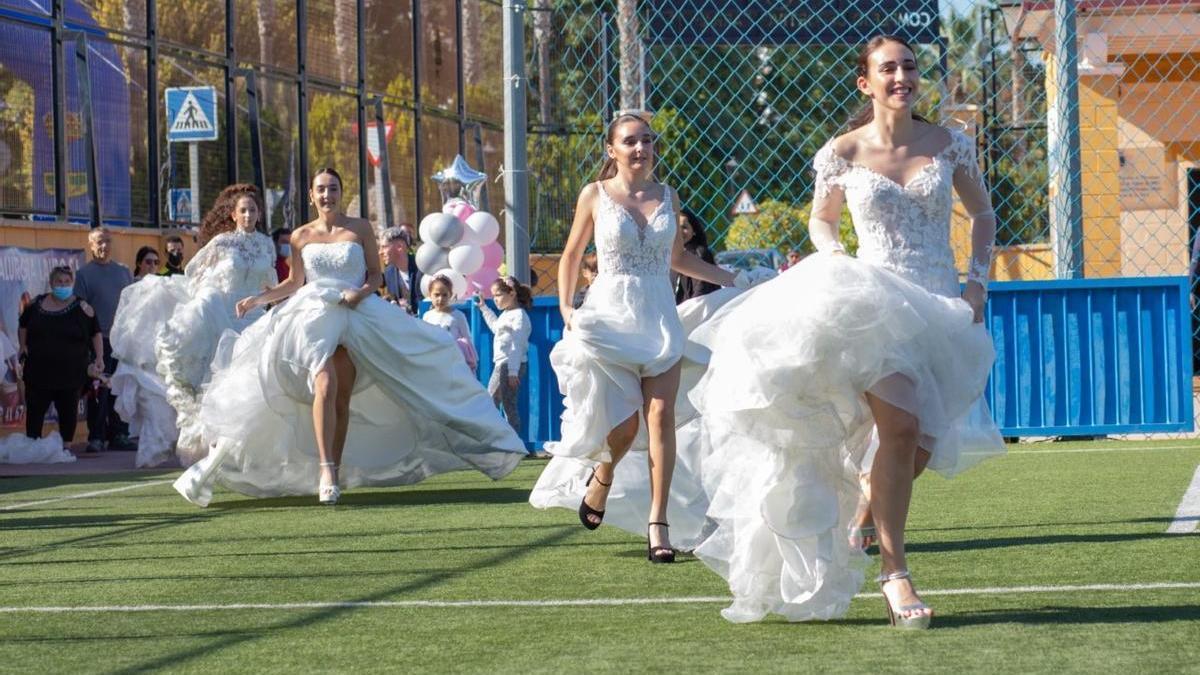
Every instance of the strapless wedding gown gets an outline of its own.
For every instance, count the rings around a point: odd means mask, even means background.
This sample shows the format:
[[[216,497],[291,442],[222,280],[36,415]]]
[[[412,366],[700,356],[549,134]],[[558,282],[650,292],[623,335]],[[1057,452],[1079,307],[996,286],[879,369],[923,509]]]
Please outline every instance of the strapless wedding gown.
[[[309,243],[301,251],[308,282],[290,298],[236,336],[227,332],[214,359],[212,377],[202,396],[200,417],[205,438],[216,442],[206,458],[191,467],[174,484],[187,500],[203,506],[210,502],[213,482],[254,497],[316,494],[319,479],[317,450],[312,420],[313,379],[339,345],[346,349],[357,370],[348,432],[338,476],[341,487],[412,484],[442,472],[473,468],[496,480],[512,471],[527,453],[522,442],[502,418],[484,389],[468,370],[455,343],[446,331],[418,320],[375,295],[369,296],[352,309],[340,304],[342,290],[361,287],[366,275],[364,251],[357,242]]]

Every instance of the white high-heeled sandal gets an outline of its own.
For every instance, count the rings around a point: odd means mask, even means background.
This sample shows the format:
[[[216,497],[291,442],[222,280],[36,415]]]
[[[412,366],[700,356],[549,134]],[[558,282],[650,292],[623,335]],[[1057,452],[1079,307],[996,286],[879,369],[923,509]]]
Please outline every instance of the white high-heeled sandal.
[[[332,474],[332,483],[326,483],[324,471],[320,480],[318,495],[319,503],[325,505],[335,505],[341,494],[339,486],[337,482],[337,474],[338,464],[333,462],[322,462],[318,465],[323,468],[328,467],[332,467],[329,473]]]
[[[913,603],[894,608],[884,589],[886,582],[902,579],[911,579],[910,573],[905,569],[887,574],[881,574],[875,579],[879,584],[887,610],[890,625],[902,629],[929,629],[932,617],[932,609],[922,602]],[[908,616],[904,615],[910,612],[921,612]]]

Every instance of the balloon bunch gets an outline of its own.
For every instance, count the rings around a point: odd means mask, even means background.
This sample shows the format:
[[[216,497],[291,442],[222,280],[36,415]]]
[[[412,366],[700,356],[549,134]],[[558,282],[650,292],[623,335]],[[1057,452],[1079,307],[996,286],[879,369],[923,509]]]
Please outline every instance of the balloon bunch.
[[[492,283],[498,276],[497,270],[504,257],[503,249],[496,240],[499,234],[499,223],[490,213],[476,209],[460,197],[447,200],[442,212],[428,215],[419,224],[419,235],[422,243],[415,254],[416,264],[423,274],[422,292],[428,296],[427,284],[435,275],[450,278],[455,296],[462,299],[477,293],[489,298]]]

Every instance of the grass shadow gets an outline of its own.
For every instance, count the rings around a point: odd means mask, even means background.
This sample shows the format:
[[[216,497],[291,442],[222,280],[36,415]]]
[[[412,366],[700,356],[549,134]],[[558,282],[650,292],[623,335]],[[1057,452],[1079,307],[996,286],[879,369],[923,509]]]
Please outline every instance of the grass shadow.
[[[1164,532],[1073,534],[1062,534],[1022,537],[1004,537],[985,539],[969,539],[965,540],[906,543],[905,549],[909,552],[933,553],[938,552],[956,552],[1030,546],[1088,544],[1110,544],[1168,539],[1178,539],[1179,535]]]
[[[443,490],[439,489],[348,492],[342,495],[336,506],[376,507],[444,505],[457,504],[521,504],[528,500],[529,490],[524,488],[506,488],[489,487],[483,488]],[[317,504],[315,495],[213,502],[208,508],[212,510],[232,510],[312,507]]]

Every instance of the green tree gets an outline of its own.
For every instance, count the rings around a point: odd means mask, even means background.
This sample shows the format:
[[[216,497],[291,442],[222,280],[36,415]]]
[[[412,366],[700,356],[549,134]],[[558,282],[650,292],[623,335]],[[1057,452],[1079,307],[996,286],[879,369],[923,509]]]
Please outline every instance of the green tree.
[[[811,212],[811,202],[798,207],[790,203],[768,199],[759,203],[759,213],[751,215],[740,215],[734,218],[725,237],[726,248],[733,250],[759,248],[774,248],[783,252],[796,247],[807,253],[815,250],[812,244],[808,226]],[[840,239],[850,254],[856,252],[858,244],[848,210],[843,208],[839,223]]]

